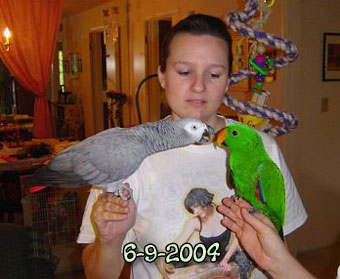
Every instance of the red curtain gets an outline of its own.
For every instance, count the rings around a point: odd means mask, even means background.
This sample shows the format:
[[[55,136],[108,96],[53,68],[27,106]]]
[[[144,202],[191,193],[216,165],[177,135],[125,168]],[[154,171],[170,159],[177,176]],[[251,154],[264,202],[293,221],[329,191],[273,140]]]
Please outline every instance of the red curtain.
[[[53,136],[49,109],[46,97],[46,91],[48,84],[52,60],[54,56],[57,36],[61,20],[63,0],[0,0],[0,32],[2,32],[7,25],[12,34],[11,41],[11,47],[9,52],[0,51],[0,57],[19,83],[27,89],[35,93],[34,120],[34,137],[39,138],[47,138]]]

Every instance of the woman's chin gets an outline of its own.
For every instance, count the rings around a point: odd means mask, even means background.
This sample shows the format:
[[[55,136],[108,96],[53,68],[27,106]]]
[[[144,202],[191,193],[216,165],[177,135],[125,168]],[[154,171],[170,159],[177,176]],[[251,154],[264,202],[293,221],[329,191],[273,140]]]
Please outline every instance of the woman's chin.
[[[196,119],[200,120],[204,122],[207,120],[202,113],[195,112],[191,112],[184,115],[186,115],[185,117],[195,118]]]

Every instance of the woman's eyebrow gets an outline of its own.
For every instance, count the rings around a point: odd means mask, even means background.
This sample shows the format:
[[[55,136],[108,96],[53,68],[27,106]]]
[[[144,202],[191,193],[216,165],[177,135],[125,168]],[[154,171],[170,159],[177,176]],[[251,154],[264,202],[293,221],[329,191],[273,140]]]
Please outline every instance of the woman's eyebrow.
[[[193,65],[193,63],[186,61],[177,61],[172,64],[174,65],[182,64],[189,65]]]
[[[207,67],[212,68],[221,68],[225,70],[228,68],[225,65],[216,63],[211,63],[207,65],[209,66]],[[194,63],[187,61],[177,61],[173,63],[174,66],[183,64],[186,65],[194,65]]]
[[[228,68],[226,66],[222,64],[217,64],[213,63],[208,65],[210,66],[208,67],[213,68],[221,68],[225,70]]]

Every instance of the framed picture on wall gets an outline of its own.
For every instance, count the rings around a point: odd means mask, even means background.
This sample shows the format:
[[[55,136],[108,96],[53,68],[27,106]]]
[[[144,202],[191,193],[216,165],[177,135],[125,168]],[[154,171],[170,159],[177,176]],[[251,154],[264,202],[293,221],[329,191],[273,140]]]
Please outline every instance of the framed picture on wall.
[[[322,80],[325,81],[340,81],[340,33],[324,33],[323,36],[323,71]]]
[[[70,60],[63,60],[63,72],[68,74],[70,72],[69,61]]]
[[[71,72],[72,77],[77,78],[78,78],[78,58],[76,53],[70,53]]]
[[[78,63],[78,72],[82,72],[82,59],[80,58],[79,57],[77,61]]]

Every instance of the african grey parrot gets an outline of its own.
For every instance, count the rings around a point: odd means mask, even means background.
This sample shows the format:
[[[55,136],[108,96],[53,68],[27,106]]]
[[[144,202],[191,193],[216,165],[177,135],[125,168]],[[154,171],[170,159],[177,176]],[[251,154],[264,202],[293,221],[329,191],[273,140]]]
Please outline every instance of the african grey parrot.
[[[78,144],[72,146],[64,150],[51,160],[48,165],[39,169],[24,182],[28,186],[42,185],[46,186],[71,188],[89,185],[97,185],[106,188],[108,192],[119,192],[119,195],[126,198],[123,191],[129,188],[122,183],[128,177],[135,172],[145,158],[154,153],[178,147],[182,147],[195,143],[206,143],[212,140],[214,133],[213,128],[199,120],[190,118],[179,120],[175,120],[165,119],[140,125],[132,128],[112,128],[101,132],[82,141]]]

